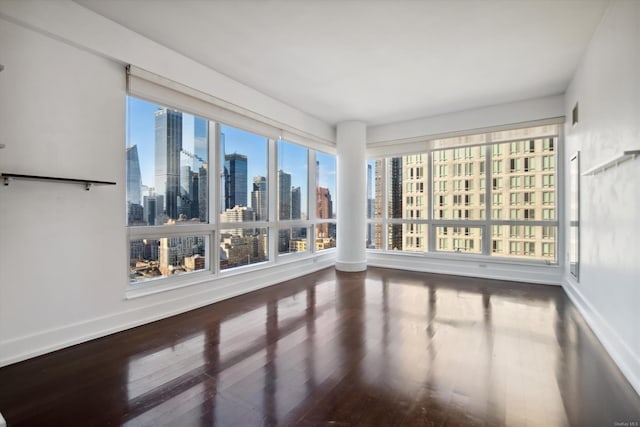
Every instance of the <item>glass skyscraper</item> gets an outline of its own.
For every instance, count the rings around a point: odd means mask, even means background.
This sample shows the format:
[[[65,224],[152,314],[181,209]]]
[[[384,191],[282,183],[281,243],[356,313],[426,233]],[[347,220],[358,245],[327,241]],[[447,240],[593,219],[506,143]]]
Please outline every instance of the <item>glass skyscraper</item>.
[[[178,219],[178,199],[180,195],[180,155],[182,148],[182,115],[179,111],[163,108],[155,112],[155,193],[158,195],[164,195],[164,210],[167,216],[172,219]]]
[[[126,149],[126,164],[127,204],[141,204],[141,189],[142,185],[140,165],[139,160],[137,146],[135,145]]]
[[[292,218],[292,209],[291,174],[285,172],[279,169],[278,174],[278,181],[279,197],[278,201],[279,205],[279,219],[284,220],[288,220]]]
[[[247,160],[247,156],[236,153],[225,155],[224,167],[225,189],[225,209],[231,209],[236,206],[247,206],[247,181],[248,177]]]

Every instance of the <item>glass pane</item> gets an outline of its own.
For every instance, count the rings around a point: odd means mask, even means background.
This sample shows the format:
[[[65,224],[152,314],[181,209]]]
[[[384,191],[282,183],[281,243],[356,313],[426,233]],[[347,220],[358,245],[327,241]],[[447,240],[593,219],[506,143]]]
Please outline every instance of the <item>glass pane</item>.
[[[383,249],[382,234],[382,224],[376,224],[368,223],[367,226],[367,232],[366,230],[367,238],[366,245],[367,249]]]
[[[307,233],[308,229],[305,227],[290,227],[292,228],[281,229],[279,232],[279,239],[278,248],[279,254],[283,254],[297,252],[303,252],[308,250],[308,242]]]
[[[435,243],[436,251],[481,254],[482,252],[482,228],[478,227],[454,227],[448,226],[446,227],[436,227]]]
[[[555,138],[544,138],[519,141],[497,144],[493,145],[494,151],[502,153],[500,159],[494,158],[491,171],[493,184],[491,205],[492,209],[492,219],[531,220],[547,220],[552,221],[556,220],[555,205],[555,154],[549,151],[549,146],[553,146]]]
[[[367,217],[378,219],[382,219],[383,213],[383,199],[384,183],[382,178],[382,174],[384,166],[384,160],[368,161],[368,187],[369,201],[371,209],[371,216]],[[373,187],[370,190],[369,186]]]
[[[169,237],[154,239],[139,239],[130,241],[129,273],[131,283],[136,283],[147,280],[209,269],[207,248],[209,247],[208,236],[204,235],[195,235],[191,236]]]
[[[336,224],[332,223],[323,223],[321,224],[317,224],[315,228],[315,247],[317,251],[318,251],[336,247]]]
[[[242,228],[240,229],[223,229],[220,233],[220,269],[223,270],[240,266],[258,263],[268,261],[268,228]]]
[[[491,255],[496,256],[513,258],[542,259],[552,262],[556,262],[556,244],[557,226],[505,225],[494,225],[492,228],[492,237]]]
[[[483,155],[485,148],[476,146],[433,151],[433,219],[441,219],[474,220],[481,219],[485,204],[483,197],[486,191],[482,186],[485,175],[485,159]]]
[[[316,188],[316,218],[336,218],[336,157],[325,153],[316,152],[316,169],[317,173]]]
[[[267,171],[268,141],[265,137],[224,125],[220,125],[220,147],[221,177],[220,190],[221,222],[237,222],[264,221],[268,220],[268,175]]]
[[[280,140],[278,144],[278,217],[282,220],[308,219],[308,149],[295,144]]]
[[[185,113],[134,98],[127,97],[126,175],[127,225],[160,225],[168,223],[207,222],[209,190],[208,185],[208,150],[209,140],[207,120]]]

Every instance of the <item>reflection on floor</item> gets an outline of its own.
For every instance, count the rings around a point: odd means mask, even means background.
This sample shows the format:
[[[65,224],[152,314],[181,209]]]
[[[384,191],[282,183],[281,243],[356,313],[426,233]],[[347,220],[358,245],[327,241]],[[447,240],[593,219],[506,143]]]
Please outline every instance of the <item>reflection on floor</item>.
[[[560,288],[372,268],[363,273],[339,273],[329,269],[197,310],[0,369],[0,409],[9,425],[234,425],[469,425],[611,426],[618,422],[640,421],[640,399],[620,373]]]

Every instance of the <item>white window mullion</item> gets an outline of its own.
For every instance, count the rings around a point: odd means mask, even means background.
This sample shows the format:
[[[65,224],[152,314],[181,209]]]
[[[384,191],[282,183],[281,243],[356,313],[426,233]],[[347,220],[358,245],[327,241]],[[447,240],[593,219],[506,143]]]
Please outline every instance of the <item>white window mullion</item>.
[[[219,213],[221,206],[219,205],[222,194],[221,187],[223,184],[220,179],[222,173],[221,168],[222,159],[220,141],[220,126],[218,123],[209,121],[209,154],[210,164],[208,181],[209,183],[209,198],[208,202],[209,216],[209,223],[213,225],[214,230],[210,248],[210,254],[211,258],[210,263],[215,274],[219,274],[220,270],[220,246],[219,242],[220,236],[220,228],[219,223],[220,217]]]
[[[278,210],[279,197],[278,192],[278,168],[277,150],[278,140],[269,139],[268,146],[267,195],[268,225],[268,241],[269,259],[273,262],[277,262],[278,251],[279,225]]]
[[[488,144],[480,149],[485,151],[485,224],[483,232],[482,249],[482,254],[490,256],[492,253],[492,208],[493,176],[492,169],[493,165],[492,154],[492,144]],[[489,134],[487,138],[490,142],[491,135]]]
[[[382,250],[387,251],[388,249],[388,205],[387,207],[388,195],[387,168],[389,158],[384,158],[381,163],[382,163],[381,177],[382,183],[381,187],[382,191],[382,231],[381,229],[382,237]]]
[[[316,228],[317,224],[316,211],[316,187],[318,184],[316,179],[317,173],[316,154],[315,150],[309,149],[307,158],[308,166],[308,179],[307,216],[311,223],[311,229],[308,233],[308,242],[311,252],[312,253],[316,253]]]
[[[428,247],[428,252],[434,252],[436,249],[436,237],[435,228],[432,227],[433,221],[433,216],[435,208],[434,199],[434,188],[433,181],[434,173],[433,169],[434,161],[434,151],[429,151],[427,154],[427,164],[428,162],[427,171],[428,180],[427,187],[427,207],[428,211],[427,216],[428,220],[427,231]]]

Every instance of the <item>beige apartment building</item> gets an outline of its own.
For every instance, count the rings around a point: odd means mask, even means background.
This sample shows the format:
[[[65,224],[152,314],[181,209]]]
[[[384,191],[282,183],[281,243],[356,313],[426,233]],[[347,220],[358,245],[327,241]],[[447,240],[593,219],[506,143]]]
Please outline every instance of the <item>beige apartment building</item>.
[[[490,253],[496,256],[556,260],[556,225],[544,225],[544,221],[554,221],[556,217],[556,177],[555,173],[557,137],[547,137],[479,146],[433,151],[433,193],[434,221],[442,220],[444,226],[436,226],[434,247],[436,251],[449,251],[481,254],[483,250],[483,228],[477,225],[483,222],[489,224],[485,229],[490,235]],[[418,199],[420,193],[415,191],[415,184],[410,171],[418,169],[419,160],[414,156],[404,156],[404,165],[409,171],[407,178],[402,180],[407,192],[406,200],[409,216],[426,217],[426,205],[412,206]],[[421,230],[412,231],[411,225],[405,225],[404,251],[422,250]],[[486,188],[486,167],[490,167],[490,188]],[[490,166],[487,160],[487,149],[490,155]],[[447,221],[456,225],[444,225]]]

